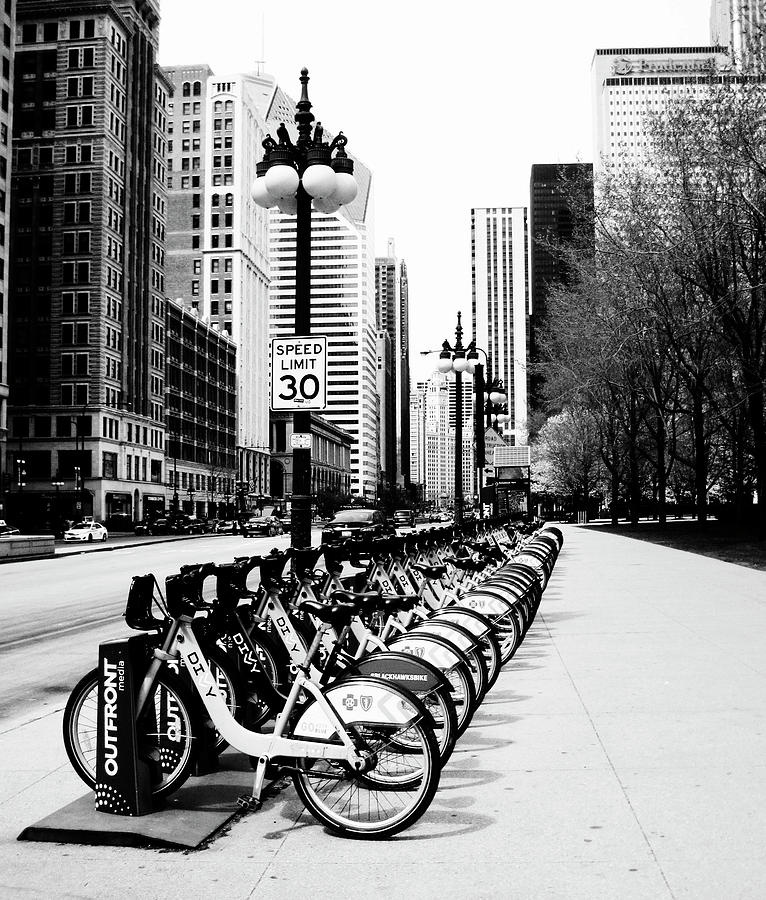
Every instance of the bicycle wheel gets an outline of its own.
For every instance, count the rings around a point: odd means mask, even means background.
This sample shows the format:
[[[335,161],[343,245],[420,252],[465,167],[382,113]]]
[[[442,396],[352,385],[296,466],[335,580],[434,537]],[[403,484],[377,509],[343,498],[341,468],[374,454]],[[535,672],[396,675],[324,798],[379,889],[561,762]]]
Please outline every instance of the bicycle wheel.
[[[361,775],[342,762],[324,759],[299,761],[300,771],[293,774],[295,788],[304,805],[314,817],[340,835],[365,839],[380,839],[389,837],[412,825],[428,808],[438,786],[440,771],[438,746],[433,732],[426,720],[404,726],[359,722],[348,728],[360,740],[360,746],[374,754],[374,767]]]
[[[137,725],[139,755],[151,764],[153,775],[152,795],[158,798],[169,794],[178,789],[188,779],[194,760],[194,745],[193,734],[195,723],[192,717],[192,699],[182,683],[169,672],[161,672],[158,677],[154,695]],[[71,693],[65,709],[63,721],[63,740],[68,757],[77,775],[93,790],[96,782],[98,669],[93,669],[80,680]]]

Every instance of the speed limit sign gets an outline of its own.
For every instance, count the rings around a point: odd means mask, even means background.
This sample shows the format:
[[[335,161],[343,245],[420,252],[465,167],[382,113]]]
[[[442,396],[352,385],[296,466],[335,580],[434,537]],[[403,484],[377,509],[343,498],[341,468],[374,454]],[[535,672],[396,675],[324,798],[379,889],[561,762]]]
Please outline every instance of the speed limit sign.
[[[326,409],[327,380],[327,336],[295,336],[271,338],[271,410],[305,410],[322,411]]]

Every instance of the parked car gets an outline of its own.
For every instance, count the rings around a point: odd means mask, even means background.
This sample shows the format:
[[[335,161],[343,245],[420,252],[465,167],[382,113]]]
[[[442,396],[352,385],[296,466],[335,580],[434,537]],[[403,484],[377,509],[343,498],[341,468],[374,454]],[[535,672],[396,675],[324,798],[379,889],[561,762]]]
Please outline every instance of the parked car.
[[[85,542],[102,541],[106,541],[108,537],[107,529],[99,523],[91,522],[79,522],[64,532],[64,541],[80,541]]]
[[[395,527],[414,527],[415,523],[415,517],[413,511],[409,509],[402,509],[394,511],[393,522]]]
[[[16,535],[20,533],[19,529],[15,527],[8,524],[4,519],[0,519],[0,536],[5,536]]]
[[[137,523],[134,528],[134,533],[137,535],[145,535],[152,534],[151,528],[155,520],[148,519],[144,519]]]
[[[283,533],[283,529],[279,519],[274,516],[267,516],[254,516],[249,519],[245,520],[241,523],[241,532],[244,537],[251,537],[259,535],[263,535],[274,536]]]
[[[230,520],[218,520],[215,526],[215,533],[222,534],[236,534],[240,532],[239,524],[236,520],[232,519]]]
[[[363,537],[368,538],[385,537],[395,534],[395,529],[387,523],[383,514],[377,510],[359,508],[342,510],[324,527],[322,534],[322,543],[332,544],[351,537]]]

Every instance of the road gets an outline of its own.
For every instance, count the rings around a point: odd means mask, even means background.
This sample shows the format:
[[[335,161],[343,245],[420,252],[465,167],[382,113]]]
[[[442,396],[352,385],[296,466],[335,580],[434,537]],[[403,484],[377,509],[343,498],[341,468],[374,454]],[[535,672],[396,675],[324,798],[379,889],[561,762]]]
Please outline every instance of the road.
[[[3,625],[0,637],[0,720],[21,717],[30,720],[62,706],[75,682],[96,663],[99,642],[123,635],[127,630],[122,619],[128,588],[133,575],[153,572],[162,586],[166,576],[178,571],[180,565],[205,561],[228,562],[236,556],[266,553],[273,547],[286,548],[290,536],[247,539],[237,536],[215,535],[183,540],[130,545],[103,552],[94,551],[57,556],[53,559],[9,563],[0,567],[0,613]]]

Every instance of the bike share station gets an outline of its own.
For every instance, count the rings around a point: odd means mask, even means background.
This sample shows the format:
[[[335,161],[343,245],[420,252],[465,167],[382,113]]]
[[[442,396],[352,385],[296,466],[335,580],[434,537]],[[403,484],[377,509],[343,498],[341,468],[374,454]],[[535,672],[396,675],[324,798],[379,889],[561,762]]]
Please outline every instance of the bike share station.
[[[159,759],[143,759],[138,741],[135,714],[139,687],[133,674],[145,669],[147,635],[143,634],[103,643],[99,650],[95,803],[91,792],[26,829],[19,835],[19,840],[193,849],[202,844],[246,807],[239,799],[248,795],[253,776],[247,757],[235,751],[222,754],[227,770],[219,769],[219,758],[212,748],[215,732],[211,721],[200,739],[210,745],[197,748],[194,775],[199,776],[179,789],[159,808],[153,807],[151,767],[162,765],[162,756],[178,752],[173,745],[173,710],[169,695],[160,712]],[[271,409],[325,409],[327,392],[327,338],[313,335],[310,339],[271,338]],[[311,448],[311,434],[291,434],[291,447]],[[189,678],[181,666],[179,672]]]

